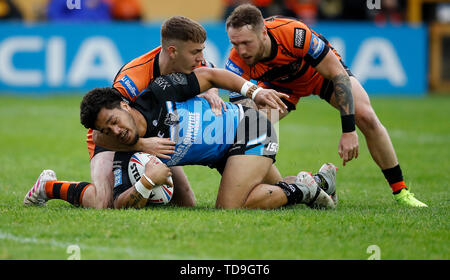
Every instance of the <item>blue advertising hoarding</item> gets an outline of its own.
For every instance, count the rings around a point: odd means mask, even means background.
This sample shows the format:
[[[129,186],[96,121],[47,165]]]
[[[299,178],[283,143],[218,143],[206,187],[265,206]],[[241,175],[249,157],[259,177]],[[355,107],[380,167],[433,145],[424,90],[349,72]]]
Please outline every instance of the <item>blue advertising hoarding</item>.
[[[30,25],[19,23],[1,23],[0,28],[0,93],[34,94],[65,93],[78,93],[100,86],[108,86],[121,66],[128,61],[160,45],[160,23],[142,24],[137,23],[129,24],[112,23],[96,24],[40,24]],[[312,27],[316,31],[326,36],[343,57],[345,62],[370,94],[423,95],[427,90],[427,34],[425,26],[390,26],[380,27],[367,23],[324,23]],[[205,57],[220,67],[224,67],[227,55],[231,47],[226,34],[224,23],[204,23],[208,36],[206,44]]]

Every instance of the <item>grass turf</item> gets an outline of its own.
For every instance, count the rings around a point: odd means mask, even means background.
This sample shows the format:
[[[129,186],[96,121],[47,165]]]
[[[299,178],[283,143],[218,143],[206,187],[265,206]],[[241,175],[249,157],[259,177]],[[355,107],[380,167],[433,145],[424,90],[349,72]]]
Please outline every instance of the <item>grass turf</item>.
[[[190,209],[171,207],[156,207],[143,210],[99,210],[76,208],[63,201],[52,200],[43,208],[22,206],[23,197],[43,169],[54,169],[61,180],[89,181],[89,163],[85,141],[85,130],[79,123],[79,108],[80,96],[72,97],[21,98],[2,96],[0,102],[0,259],[66,259],[72,255],[67,250],[71,244],[79,246],[82,259],[295,259],[368,259],[371,255],[367,250],[370,245],[378,245],[381,259],[450,259],[449,199],[450,133],[449,116],[450,98],[372,98],[372,104],[380,119],[389,131],[402,167],[406,183],[418,198],[431,206],[425,209],[413,209],[399,206],[394,202],[388,185],[370,156],[363,135],[359,134],[361,155],[343,168],[337,151],[340,134],[340,122],[337,111],[317,98],[306,98],[299,103],[298,109],[281,122],[279,128],[280,149],[277,158],[277,166],[284,176],[297,174],[301,169],[315,171],[325,162],[335,162],[338,167],[338,187],[339,203],[337,211],[316,211],[300,205],[272,211],[232,210],[216,210],[214,207],[220,176],[208,167],[189,166],[184,167],[197,198],[197,207]]]

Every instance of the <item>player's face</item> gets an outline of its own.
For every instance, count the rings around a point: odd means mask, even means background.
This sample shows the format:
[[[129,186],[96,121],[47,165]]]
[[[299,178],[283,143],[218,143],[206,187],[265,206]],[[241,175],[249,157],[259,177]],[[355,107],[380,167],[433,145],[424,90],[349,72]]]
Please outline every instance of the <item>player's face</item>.
[[[261,31],[254,30],[248,25],[238,28],[229,27],[227,30],[228,36],[234,48],[247,65],[253,65],[255,64],[264,58],[264,52],[263,35]]]
[[[174,67],[177,72],[181,72],[186,74],[190,74],[204,59],[203,54],[204,47],[205,49],[204,43],[195,43],[191,41],[184,42],[178,41],[176,47],[176,54],[174,57]]]
[[[97,130],[106,135],[111,136],[115,138],[121,143],[127,145],[133,145],[137,143],[139,136],[137,126],[135,121],[129,111],[121,107],[112,109],[102,108],[98,114],[96,123],[95,123]]]

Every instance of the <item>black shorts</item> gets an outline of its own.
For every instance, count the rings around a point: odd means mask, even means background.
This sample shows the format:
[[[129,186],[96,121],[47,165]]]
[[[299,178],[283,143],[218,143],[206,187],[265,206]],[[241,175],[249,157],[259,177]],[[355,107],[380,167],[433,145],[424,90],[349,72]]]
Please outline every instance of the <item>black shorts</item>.
[[[128,167],[129,162],[132,156],[136,152],[115,152],[113,163],[114,185],[113,192],[113,196],[114,200],[122,193],[128,189],[132,187],[132,184],[129,176]]]
[[[264,114],[252,108],[241,106],[239,107],[242,108],[240,120],[238,124],[237,132],[234,143],[229,149],[224,157],[216,163],[209,165],[210,167],[218,170],[221,175],[223,173],[227,160],[230,156],[239,155],[257,155],[271,158],[275,163],[278,150],[278,138],[274,127]]]

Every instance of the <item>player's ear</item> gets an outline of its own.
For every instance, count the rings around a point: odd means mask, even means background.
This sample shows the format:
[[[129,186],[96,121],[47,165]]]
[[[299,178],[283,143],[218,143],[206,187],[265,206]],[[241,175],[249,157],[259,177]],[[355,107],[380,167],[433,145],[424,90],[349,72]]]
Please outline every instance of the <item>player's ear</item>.
[[[125,101],[121,101],[120,104],[121,109],[125,110],[129,112],[131,108],[129,104],[126,102]]]
[[[167,48],[169,56],[169,57],[173,59],[176,57],[177,53],[177,47],[175,45],[171,45]]]
[[[265,38],[268,34],[267,29],[264,25],[261,31],[261,35],[264,36],[261,38]]]

